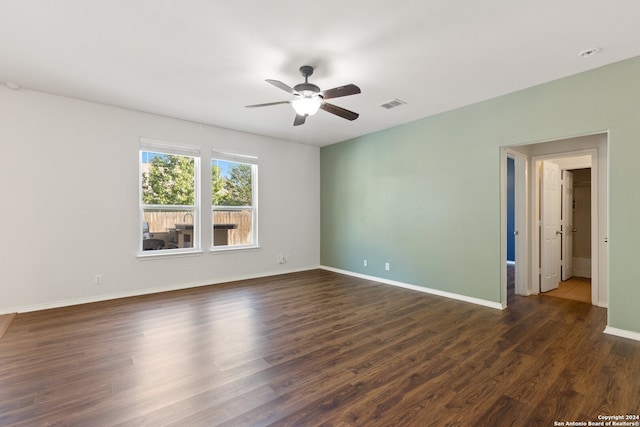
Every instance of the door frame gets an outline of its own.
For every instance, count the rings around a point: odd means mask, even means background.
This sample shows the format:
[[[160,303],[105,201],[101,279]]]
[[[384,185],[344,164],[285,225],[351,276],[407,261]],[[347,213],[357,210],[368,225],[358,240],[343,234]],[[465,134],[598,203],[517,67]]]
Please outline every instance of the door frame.
[[[574,202],[573,173],[571,169],[562,169],[562,199],[561,206],[562,228],[563,233],[562,238],[562,260],[561,281],[567,280],[573,277],[573,260],[572,260],[574,237]],[[568,183],[568,182],[570,182],[570,193]]]
[[[526,155],[508,147],[501,147],[501,154],[501,256],[501,303],[503,308],[507,308],[507,289],[506,268],[507,251],[506,247],[507,199],[507,158],[514,158],[514,189],[515,207],[514,230],[518,232],[515,242],[515,257],[516,261],[515,272],[515,293],[519,295],[528,295],[527,288],[527,280],[529,268],[528,237],[528,217],[529,213],[527,192],[528,184],[528,159]]]

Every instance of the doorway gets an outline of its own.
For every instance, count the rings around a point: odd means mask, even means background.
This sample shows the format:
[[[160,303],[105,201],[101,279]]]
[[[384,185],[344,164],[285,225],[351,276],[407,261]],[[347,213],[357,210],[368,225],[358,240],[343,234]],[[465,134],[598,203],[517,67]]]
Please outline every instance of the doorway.
[[[526,156],[517,151],[507,149],[505,153],[506,157],[506,169],[504,177],[506,184],[506,205],[503,212],[504,216],[506,239],[506,253],[503,258],[504,275],[506,275],[506,288],[503,293],[502,304],[504,308],[515,295],[527,295],[526,287],[528,258],[527,239],[527,219],[528,215],[527,208],[527,170],[528,160]]]
[[[531,295],[540,293],[541,273],[541,249],[540,196],[541,192],[540,183],[543,174],[540,164],[544,161],[561,159],[562,170],[571,171],[589,168],[582,165],[570,164],[571,159],[587,157],[591,159],[591,185],[588,192],[591,204],[590,245],[592,262],[589,269],[592,283],[590,303],[606,308],[608,296],[608,252],[607,248],[608,184],[607,178],[608,158],[608,133],[604,132],[579,137],[505,147],[501,148],[501,192],[502,196],[501,221],[501,257],[502,263],[501,288],[502,304],[504,308],[508,305],[507,276],[507,198],[507,169],[510,156],[516,159],[515,178],[525,182],[522,188],[515,188],[515,207],[516,217],[523,217],[523,226],[517,230],[516,245],[519,238],[522,249],[515,252],[515,271],[516,281],[513,294],[518,295]],[[565,273],[573,267],[575,277],[575,269],[586,268],[578,256],[568,259],[566,254],[560,265],[565,268]],[[573,225],[567,222],[564,229],[556,229],[558,238],[564,235],[565,230],[573,230]],[[525,273],[519,288],[517,278],[519,273]],[[582,225],[582,235],[588,235]],[[518,159],[522,167],[517,167]],[[565,250],[569,242],[565,242]]]
[[[591,275],[592,217],[591,176],[592,154],[573,157],[559,157],[537,161],[537,169],[539,173],[539,215],[538,220],[540,224],[539,240],[540,256],[540,292],[548,296],[557,297],[592,303]]]

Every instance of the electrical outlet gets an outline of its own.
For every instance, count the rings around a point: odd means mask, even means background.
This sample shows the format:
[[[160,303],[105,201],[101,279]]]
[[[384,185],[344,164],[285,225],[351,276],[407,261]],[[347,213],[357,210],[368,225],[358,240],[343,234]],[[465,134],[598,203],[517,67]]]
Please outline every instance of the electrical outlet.
[[[101,285],[103,282],[103,278],[101,274],[96,274],[94,280],[94,284],[97,285]]]
[[[366,267],[368,266],[368,261],[369,260],[365,259],[363,261],[363,266]]]
[[[390,270],[390,262],[385,262],[385,270],[388,271]]]

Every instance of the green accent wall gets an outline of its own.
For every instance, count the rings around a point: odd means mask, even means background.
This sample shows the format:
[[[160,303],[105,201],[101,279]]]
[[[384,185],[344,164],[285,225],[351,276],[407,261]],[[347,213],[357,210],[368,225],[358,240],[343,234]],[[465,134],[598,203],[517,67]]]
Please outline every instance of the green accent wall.
[[[500,147],[564,138],[609,130],[609,326],[640,333],[640,270],[633,265],[640,259],[640,192],[633,188],[640,178],[640,57],[631,59],[361,137],[321,148],[321,261],[322,265],[500,303],[500,268],[503,262],[500,253]],[[391,271],[384,271],[384,262],[391,262]],[[368,259],[368,267],[363,266],[363,259]]]

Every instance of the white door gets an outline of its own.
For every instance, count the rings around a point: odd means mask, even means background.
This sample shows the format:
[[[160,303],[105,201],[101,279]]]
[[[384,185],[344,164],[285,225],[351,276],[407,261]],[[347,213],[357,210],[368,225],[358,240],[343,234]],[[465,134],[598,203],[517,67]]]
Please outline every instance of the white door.
[[[542,161],[542,176],[540,192],[540,216],[541,232],[540,257],[541,269],[540,292],[546,292],[558,287],[559,285],[561,270],[561,237],[562,233],[561,228],[561,185],[560,168],[557,164],[547,161]]]
[[[562,252],[562,281],[567,280],[573,277],[573,266],[572,262],[573,252],[573,232],[574,228],[573,215],[574,210],[573,207],[574,200],[573,187],[573,172],[566,170],[563,173],[563,178],[562,223],[563,237]]]

